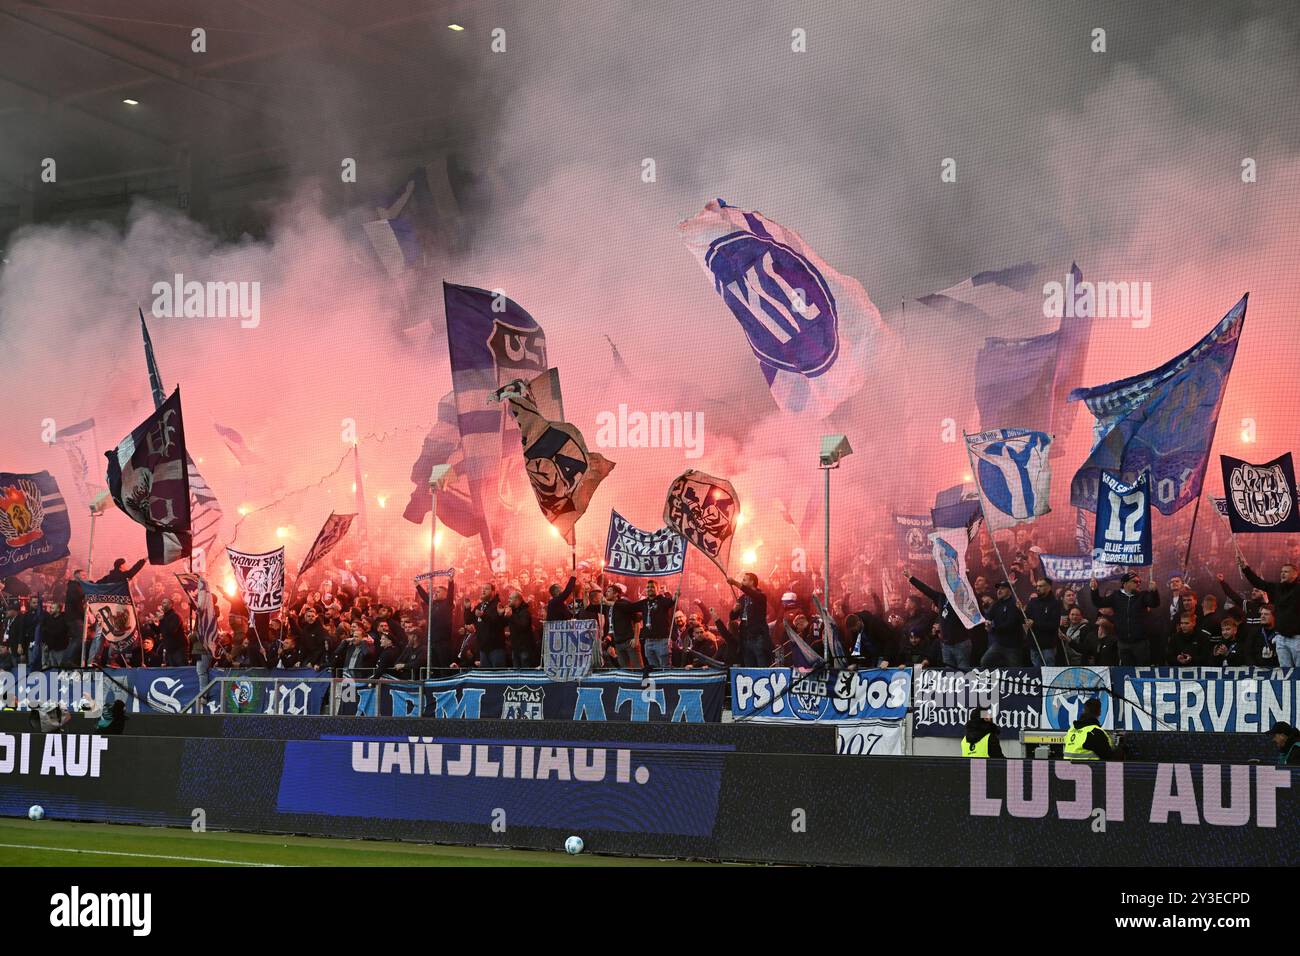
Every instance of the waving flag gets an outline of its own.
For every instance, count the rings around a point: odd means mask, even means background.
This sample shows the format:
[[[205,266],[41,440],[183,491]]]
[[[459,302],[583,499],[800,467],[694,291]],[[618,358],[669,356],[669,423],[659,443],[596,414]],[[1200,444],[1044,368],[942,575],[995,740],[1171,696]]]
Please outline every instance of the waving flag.
[[[939,492],[936,496],[935,505],[931,512],[931,523],[933,528],[940,530],[959,528],[965,529],[969,541],[976,533],[982,516],[978,492],[973,484],[963,484]]]
[[[684,567],[686,541],[670,528],[662,528],[652,532],[642,530],[633,525],[616,511],[611,511],[607,540],[604,570],[609,573],[638,577],[657,577],[681,573]]]
[[[570,423],[548,420],[539,409],[530,384],[516,379],[496,392],[497,400],[506,400],[519,427],[526,471],[542,513],[567,542],[573,543],[573,527],[586,509],[599,484],[614,467],[614,463],[596,453],[588,453],[582,433]],[[549,381],[552,377],[545,373],[537,378],[539,385]]]
[[[0,546],[0,578],[8,577],[22,571],[54,562],[69,555],[70,525],[66,504],[55,480],[47,471],[29,474],[0,473]]]
[[[251,450],[240,433],[232,428],[214,422],[214,428],[224,441],[228,449],[241,465],[262,463],[261,457]]]
[[[663,520],[666,525],[706,555],[724,574],[728,574],[729,555],[740,507],[733,486],[724,479],[715,478],[697,470],[688,470],[674,480],[667,495]]]
[[[91,454],[96,455],[94,436],[95,420],[91,418],[59,430],[54,437],[54,444],[63,446],[67,456],[69,469],[78,498],[83,507],[88,507],[94,496],[91,484],[88,448],[94,449]]]
[[[979,603],[969,582],[966,563],[966,552],[970,541],[965,528],[955,527],[940,529],[928,535],[941,586],[952,607],[967,628],[973,628],[984,621],[979,608]]]
[[[192,540],[184,546],[184,555],[188,556],[194,546],[206,553],[210,553],[216,541],[223,513],[214,493],[196,467],[194,461],[186,452],[186,463],[190,499],[189,508],[192,520],[191,535]],[[148,372],[155,409],[160,408],[166,399],[166,395],[143,313],[139,309],[144,347]],[[175,550],[180,544],[172,543],[167,546],[168,550]]]
[[[1257,465],[1226,455],[1220,455],[1225,494],[1223,513],[1228,520],[1232,533],[1300,532],[1300,512],[1297,508],[1297,491],[1292,456],[1290,452],[1265,464]]]
[[[284,547],[265,553],[247,553],[226,547],[240,596],[251,614],[279,611],[283,603],[285,560]]]
[[[700,214],[679,224],[678,231],[741,326],[775,400],[783,410],[825,417],[862,385],[870,363],[890,334],[860,282],[834,271],[793,231],[755,212],[747,212],[717,200],[708,203]]]
[[[1095,513],[1101,471],[1110,471],[1129,483],[1150,468],[1153,503],[1162,514],[1170,515],[1199,497],[1226,383],[1232,367],[1246,313],[1248,296],[1244,296],[1211,331],[1197,343],[1157,369],[1102,386],[1071,391],[1070,400],[1083,400],[1096,419],[1094,448],[1071,482],[1071,503]]]
[[[538,323],[524,309],[501,293],[443,282],[444,298],[451,371],[465,476],[473,512],[482,516],[481,536],[486,554],[492,551],[492,539],[499,535],[503,509],[510,505],[501,499],[502,463],[519,441],[518,427],[491,398],[496,390],[519,377],[527,381],[547,370],[545,335]]]
[[[177,573],[176,576],[194,611],[194,631],[211,657],[218,657],[219,636],[215,604],[206,581],[202,576],[192,573]]]
[[[153,564],[168,564],[187,556],[191,553],[191,514],[186,452],[179,387],[159,408],[119,443],[116,449],[105,453],[108,460],[107,480],[110,494],[117,505],[128,517],[145,527],[149,562]]]
[[[1134,483],[1121,482],[1115,475],[1102,471],[1103,494],[1098,499],[1093,556],[1104,563],[1132,566],[1149,566],[1152,562],[1152,533],[1150,517],[1150,489],[1149,474],[1143,473]]]
[[[96,623],[96,631],[110,644],[129,646],[137,636],[137,622],[136,611],[128,583],[123,581],[106,583],[82,582],[87,618]]]
[[[933,527],[931,517],[924,515],[909,515],[893,513],[895,526],[897,558],[910,562],[924,561],[929,557],[928,536]]]
[[[330,552],[347,533],[356,514],[339,514],[330,513],[307,555],[303,559],[298,572],[299,577]]]
[[[415,169],[399,190],[383,199],[372,208],[376,218],[365,223],[362,227],[376,257],[390,277],[397,278],[407,270],[421,267],[430,263],[444,242],[444,237],[459,215],[459,208],[450,184],[445,157]]]
[[[1037,517],[1049,512],[1050,471],[1049,454],[1052,437],[1042,432],[1020,429],[998,429],[966,436],[968,450],[973,457],[973,472],[983,501],[985,518],[990,531],[1000,530]]]
[[[1091,309],[1084,307],[1081,270],[1073,264],[1060,285],[1063,307],[1058,329],[1026,338],[988,337],[977,355],[975,370],[975,397],[983,429],[1011,424],[1054,434],[1053,456],[1062,451],[1077,410],[1067,401],[1070,390],[1081,383],[1089,346],[1092,323]],[[946,327],[966,331],[1010,323],[1020,328],[1041,322],[1044,315],[1044,282],[1051,277],[1047,269],[1034,263],[1022,263],[1012,267],[980,273],[947,290],[915,299],[915,308],[943,320]],[[909,324],[915,320],[913,307],[906,312]]]

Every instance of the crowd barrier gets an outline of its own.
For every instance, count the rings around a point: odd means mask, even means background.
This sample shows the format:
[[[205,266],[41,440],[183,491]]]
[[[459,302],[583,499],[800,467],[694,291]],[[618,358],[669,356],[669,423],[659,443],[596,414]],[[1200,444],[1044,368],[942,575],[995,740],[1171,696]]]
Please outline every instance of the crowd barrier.
[[[855,760],[826,755],[741,753],[704,745],[629,742],[612,736],[579,741],[507,734],[492,738],[426,735],[413,739],[356,733],[341,739],[158,738],[0,733],[0,815],[22,815],[36,802],[54,819],[123,822],[226,830],[558,849],[569,834],[581,835],[590,851],[695,858],[858,865],[1223,866],[1300,864],[1300,815],[1291,771],[1273,767],[1166,764],[1076,764],[1043,760],[971,761],[914,757]]]

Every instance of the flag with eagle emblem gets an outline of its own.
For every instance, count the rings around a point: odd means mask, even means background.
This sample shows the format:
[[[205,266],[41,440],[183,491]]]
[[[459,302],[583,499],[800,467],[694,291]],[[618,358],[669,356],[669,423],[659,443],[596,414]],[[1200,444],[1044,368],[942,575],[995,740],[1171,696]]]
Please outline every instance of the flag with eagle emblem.
[[[51,563],[69,555],[70,524],[66,505],[55,480],[49,473],[43,472],[27,474],[0,473],[0,551],[0,577],[7,577],[28,569]]]
[[[124,513],[146,529],[149,563],[168,564],[188,555],[191,547],[191,500],[179,387],[168,399],[106,455],[108,462],[107,481],[112,499]]]

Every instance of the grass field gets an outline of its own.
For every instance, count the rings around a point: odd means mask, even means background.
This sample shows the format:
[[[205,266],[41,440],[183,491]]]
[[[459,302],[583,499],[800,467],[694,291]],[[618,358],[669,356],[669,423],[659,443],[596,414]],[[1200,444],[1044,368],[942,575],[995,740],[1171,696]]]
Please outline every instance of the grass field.
[[[0,866],[118,867],[213,866],[395,866],[403,867],[492,866],[685,866],[709,864],[591,855],[570,856],[563,852],[534,851],[220,832],[195,833],[187,829],[0,818]]]

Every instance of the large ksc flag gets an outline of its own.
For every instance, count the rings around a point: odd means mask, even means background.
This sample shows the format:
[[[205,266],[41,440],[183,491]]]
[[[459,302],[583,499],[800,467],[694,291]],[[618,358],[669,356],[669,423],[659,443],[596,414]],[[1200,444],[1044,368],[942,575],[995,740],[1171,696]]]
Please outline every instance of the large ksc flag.
[[[1108,472],[1101,472],[1103,490],[1098,500],[1094,541],[1094,559],[1107,564],[1146,566],[1152,564],[1152,535],[1150,513],[1150,485],[1149,474],[1144,472],[1135,482],[1126,483]]]
[[[31,474],[0,473],[0,535],[4,536],[0,549],[0,578],[7,577],[31,568],[51,563],[69,555],[70,524],[66,504],[53,477],[45,471]]]
[[[740,508],[733,486],[724,479],[715,478],[697,470],[687,470],[671,484],[665,503],[664,523],[706,555],[724,574],[728,574],[729,556]]]
[[[1050,511],[1049,498],[1051,473],[1049,459],[1052,436],[1041,432],[1022,429],[999,429],[966,436],[968,448],[974,459],[974,476],[983,501],[985,517],[990,531],[994,531],[1036,518]]]
[[[968,577],[965,555],[969,544],[969,538],[964,527],[941,529],[928,535],[941,586],[952,607],[967,628],[973,628],[984,621]]]
[[[1288,453],[1265,464],[1255,465],[1226,455],[1220,456],[1225,494],[1225,511],[1232,533],[1287,532],[1300,532],[1300,513],[1297,509],[1297,494],[1292,455]]]
[[[480,533],[485,551],[491,553],[493,535],[498,535],[502,506],[500,495],[503,457],[514,459],[512,452],[519,439],[518,427],[491,398],[497,389],[516,379],[529,380],[547,370],[545,335],[537,322],[523,308],[502,294],[444,282],[444,299],[452,380],[463,460],[460,467],[466,479],[472,512],[480,517]]]
[[[742,327],[775,400],[783,410],[825,416],[862,385],[870,363],[889,334],[877,310],[860,283],[833,270],[793,231],[757,213],[741,210],[718,200],[708,203],[700,214],[677,225],[681,236],[713,282],[715,289]]]
[[[189,555],[191,544],[190,489],[179,387],[151,415],[119,443],[116,449],[105,453],[108,460],[107,480],[110,494],[117,505],[128,517],[145,527],[149,562],[153,564],[167,564]]]
[[[519,426],[526,471],[542,514],[567,542],[573,543],[574,526],[585,511],[600,482],[612,471],[615,463],[594,452],[588,452],[583,436],[577,428],[568,422],[548,420],[541,412],[530,385],[522,380],[516,380],[497,391],[496,398],[508,401],[511,412]],[[549,376],[539,376],[539,384],[546,382]]]
[[[1093,449],[1071,483],[1071,504],[1095,512],[1101,471],[1110,471],[1130,482],[1148,468],[1151,472],[1153,504],[1162,514],[1170,515],[1199,497],[1226,383],[1234,360],[1247,309],[1248,296],[1244,296],[1211,331],[1197,343],[1157,369],[1102,386],[1076,389],[1070,395],[1071,400],[1083,400],[1096,418]]]

